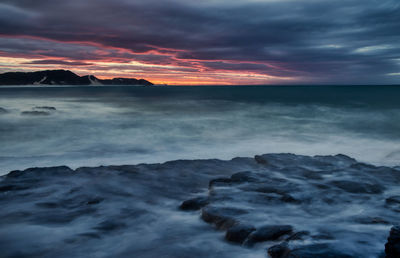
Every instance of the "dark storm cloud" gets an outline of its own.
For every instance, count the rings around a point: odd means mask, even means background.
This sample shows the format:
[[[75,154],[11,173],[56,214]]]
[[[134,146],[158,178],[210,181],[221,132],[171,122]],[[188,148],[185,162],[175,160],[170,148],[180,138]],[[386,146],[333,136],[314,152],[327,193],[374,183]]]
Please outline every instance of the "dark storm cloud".
[[[26,64],[53,64],[60,65],[77,66],[85,66],[92,65],[92,64],[85,62],[74,62],[59,60],[50,60],[46,59],[48,60],[37,60],[25,63]]]
[[[0,7],[0,34],[11,36],[29,36],[52,40],[60,43],[46,43],[47,47],[25,44],[28,39],[18,38],[21,43],[5,47],[0,40],[0,51],[9,53],[32,54],[54,57],[65,57],[71,60],[124,59],[156,64],[176,64],[193,68],[194,62],[205,69],[236,71],[253,71],[278,76],[293,76],[302,77],[306,81],[329,83],[395,83],[400,81],[400,76],[387,75],[400,73],[400,4],[398,0],[352,0],[330,1],[324,0],[240,1],[236,0],[228,1],[221,0],[207,1],[166,0],[162,1],[94,0],[83,1],[77,0],[62,1],[38,0],[4,0]],[[78,45],[70,42],[94,43],[99,45]],[[99,54],[98,48],[108,48],[107,53]],[[121,53],[120,48],[129,51]]]

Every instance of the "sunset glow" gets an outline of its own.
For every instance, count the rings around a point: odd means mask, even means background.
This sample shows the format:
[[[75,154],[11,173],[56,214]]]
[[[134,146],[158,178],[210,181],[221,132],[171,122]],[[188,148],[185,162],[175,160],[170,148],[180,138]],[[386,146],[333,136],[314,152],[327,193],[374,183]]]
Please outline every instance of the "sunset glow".
[[[53,2],[16,0],[0,3],[0,72],[17,71],[32,71],[48,69],[68,69],[80,75],[92,74],[100,78],[123,77],[145,78],[157,84],[175,84],[179,85],[208,84],[340,84],[348,83],[370,84],[375,82],[398,83],[400,79],[397,75],[400,70],[398,36],[395,32],[396,20],[386,19],[393,24],[372,23],[368,21],[394,15],[400,8],[398,4],[378,4],[370,6],[363,1],[340,1],[336,4],[325,4],[318,9],[307,1],[205,1],[200,4],[181,0],[168,0],[169,4],[156,1],[84,1]],[[347,18],[340,21],[333,19],[338,13]],[[355,13],[350,10],[364,10]]]

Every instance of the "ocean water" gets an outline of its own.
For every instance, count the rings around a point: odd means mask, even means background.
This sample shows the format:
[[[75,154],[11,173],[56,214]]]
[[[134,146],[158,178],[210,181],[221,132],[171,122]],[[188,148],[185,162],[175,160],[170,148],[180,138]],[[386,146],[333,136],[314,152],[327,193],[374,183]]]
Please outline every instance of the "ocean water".
[[[268,86],[147,87],[10,87],[0,88],[0,175],[30,167],[66,165],[70,167],[151,163],[182,159],[213,159],[189,161],[173,161],[160,164],[82,168],[73,171],[65,167],[27,170],[0,177],[0,257],[165,257],[238,257],[266,257],[266,249],[283,241],[286,235],[276,240],[257,243],[252,248],[226,242],[224,231],[204,222],[201,215],[213,211],[259,229],[266,225],[291,225],[294,232],[308,231],[302,240],[290,241],[289,246],[295,252],[328,252],[333,257],[340,253],[366,258],[383,257],[384,248],[391,226],[398,223],[400,188],[400,101],[400,87],[388,86]],[[207,198],[209,204],[201,210],[183,211],[178,208],[182,202],[195,197]],[[252,158],[231,158],[240,156],[249,157],[257,154],[281,152],[308,155],[328,155],[342,153],[362,162],[390,167],[378,167],[360,163],[345,155],[312,157],[288,154],[269,154]],[[223,176],[224,180],[212,181]]]
[[[72,167],[148,163],[154,163],[180,159],[205,159],[209,158],[228,159],[239,156],[250,156],[266,153],[289,153],[311,155],[345,154],[363,162],[379,165],[400,166],[400,87],[392,86],[261,86],[127,87],[55,87],[0,87],[0,161],[0,174],[30,167],[64,165]]]

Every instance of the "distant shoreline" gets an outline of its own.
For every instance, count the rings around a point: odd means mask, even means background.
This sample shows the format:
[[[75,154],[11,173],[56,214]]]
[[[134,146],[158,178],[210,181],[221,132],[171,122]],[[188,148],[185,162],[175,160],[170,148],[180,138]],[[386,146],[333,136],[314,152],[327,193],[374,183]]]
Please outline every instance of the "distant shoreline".
[[[122,86],[120,85],[133,86],[153,86],[154,84],[144,79],[127,78],[100,79],[92,75],[78,76],[78,75],[68,70],[44,70],[46,71],[26,72],[11,72],[0,74],[0,85],[13,86],[13,85],[18,86],[25,85],[29,86],[42,85],[65,85],[92,86],[115,85]]]
[[[380,85],[368,84],[345,84],[333,85],[331,84],[327,85],[323,85],[317,84],[319,85],[309,84],[294,84],[270,85],[266,84],[266,85],[261,84],[253,85],[237,84],[239,85],[217,84],[203,84],[195,85],[165,84],[159,85],[155,84],[146,86],[147,85],[114,85],[110,84],[96,85],[51,85],[39,84],[41,85],[33,84],[11,85],[1,85],[0,83],[0,88],[49,88],[72,87],[87,87],[91,88],[112,87],[149,87],[153,88],[174,87],[283,87],[281,88],[290,87],[400,87],[400,85],[394,84],[384,84]]]

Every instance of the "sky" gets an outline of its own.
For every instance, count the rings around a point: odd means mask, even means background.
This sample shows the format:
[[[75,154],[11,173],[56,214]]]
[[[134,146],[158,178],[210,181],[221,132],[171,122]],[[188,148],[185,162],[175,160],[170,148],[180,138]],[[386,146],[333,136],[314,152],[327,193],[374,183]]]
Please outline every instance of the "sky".
[[[156,83],[188,85],[197,84],[400,84],[400,0],[178,0],[1,0],[0,5],[0,72],[17,71],[32,71],[50,69],[68,69],[80,75],[92,74],[100,78],[125,77],[144,78]]]

